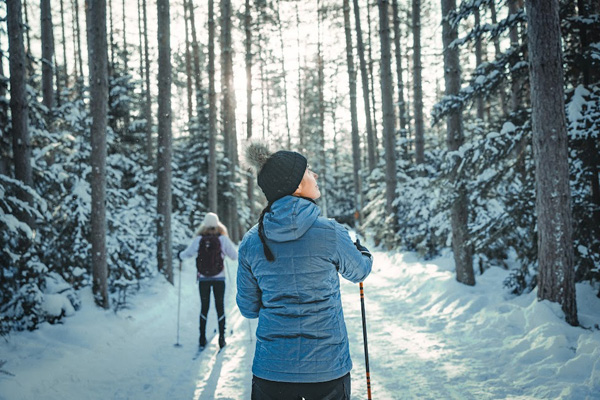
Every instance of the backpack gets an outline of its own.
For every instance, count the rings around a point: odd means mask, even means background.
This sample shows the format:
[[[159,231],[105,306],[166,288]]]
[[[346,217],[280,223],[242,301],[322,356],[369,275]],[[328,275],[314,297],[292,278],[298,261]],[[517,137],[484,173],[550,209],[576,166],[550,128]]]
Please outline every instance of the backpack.
[[[197,271],[204,276],[210,277],[219,274],[223,269],[224,265],[221,253],[221,243],[218,235],[203,235],[200,241],[196,263]]]

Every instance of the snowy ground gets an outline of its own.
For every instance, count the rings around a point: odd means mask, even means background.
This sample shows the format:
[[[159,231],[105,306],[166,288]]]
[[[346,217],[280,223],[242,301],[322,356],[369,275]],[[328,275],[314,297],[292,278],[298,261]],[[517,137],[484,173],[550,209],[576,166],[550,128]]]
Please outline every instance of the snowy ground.
[[[600,301],[588,285],[577,285],[579,318],[583,328],[574,328],[564,323],[559,307],[547,302],[537,303],[534,292],[514,299],[501,291],[501,282],[508,272],[494,267],[479,277],[475,287],[466,287],[454,281],[451,256],[424,262],[411,254],[377,252],[372,275],[365,282],[373,399],[600,399]],[[256,321],[243,320],[235,306],[235,263],[228,262],[229,276],[226,292],[228,346],[218,355],[216,340],[195,360],[199,306],[193,261],[184,262],[179,347],[174,346],[177,336],[177,288],[158,278],[131,300],[131,307],[116,314],[93,307],[90,291],[83,292],[83,309],[60,325],[45,325],[35,332],[16,333],[0,344],[0,360],[7,360],[1,369],[15,376],[0,373],[0,399],[250,399],[251,369]],[[354,365],[352,376],[353,399],[366,399],[366,391],[358,285],[344,282],[342,286],[344,307]],[[214,332],[216,315],[213,309],[209,315],[209,332]]]

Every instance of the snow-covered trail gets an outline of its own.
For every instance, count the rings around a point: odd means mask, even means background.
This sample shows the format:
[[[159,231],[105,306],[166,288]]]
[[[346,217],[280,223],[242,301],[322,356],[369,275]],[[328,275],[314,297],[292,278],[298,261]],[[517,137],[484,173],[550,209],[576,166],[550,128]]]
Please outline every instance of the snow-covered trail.
[[[556,304],[536,301],[535,293],[509,298],[501,288],[508,271],[493,267],[478,277],[476,287],[467,287],[455,282],[451,254],[428,262],[406,253],[374,252],[374,269],[365,282],[365,293],[373,399],[600,399],[600,301],[589,284],[577,285],[580,324],[591,329],[569,327]],[[218,355],[216,340],[211,341],[206,350],[194,361],[198,337],[199,302],[193,261],[186,261],[182,272],[180,347],[173,347],[176,339],[178,272],[173,286],[158,277],[131,299],[130,308],[117,312],[101,310],[94,306],[89,290],[82,291],[83,309],[60,325],[44,325],[37,331],[12,334],[9,341],[0,341],[0,359],[8,362],[1,368],[15,376],[0,374],[0,400],[62,399],[250,399],[251,367],[255,343],[256,320],[242,319],[235,305],[235,279],[237,263],[228,261],[229,274],[226,287],[227,347]],[[354,365],[352,376],[353,399],[366,399],[366,388],[359,290],[358,285],[342,280],[342,297]],[[208,323],[209,338],[216,330],[216,313],[212,303]]]

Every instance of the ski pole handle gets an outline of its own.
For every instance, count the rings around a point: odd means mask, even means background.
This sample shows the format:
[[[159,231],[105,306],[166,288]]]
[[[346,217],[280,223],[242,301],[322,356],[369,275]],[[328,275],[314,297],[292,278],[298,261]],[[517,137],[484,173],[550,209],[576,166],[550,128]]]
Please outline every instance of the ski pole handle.
[[[364,291],[363,282],[359,283],[360,290],[361,308],[362,318],[363,336],[365,359],[366,372],[367,388],[368,395],[367,399],[370,400],[372,399],[371,390],[371,384],[369,363],[368,352],[367,328],[366,325],[366,315],[364,299]]]

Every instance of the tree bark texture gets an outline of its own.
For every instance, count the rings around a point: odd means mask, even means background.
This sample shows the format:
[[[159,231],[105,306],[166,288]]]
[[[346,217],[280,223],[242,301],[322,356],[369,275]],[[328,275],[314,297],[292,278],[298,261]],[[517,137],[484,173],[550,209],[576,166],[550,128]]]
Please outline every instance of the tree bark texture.
[[[170,24],[170,9],[169,0],[157,0],[158,32],[158,132],[157,171],[157,209],[158,213],[157,224],[157,233],[158,245],[157,249],[158,263],[158,268],[166,277],[169,282],[173,283],[171,223],[172,199],[171,181],[172,173],[171,167],[172,155],[172,131],[171,95]]]
[[[22,4],[20,0],[7,2],[7,24],[9,44],[9,51],[10,95],[12,149],[14,164],[14,175],[16,179],[31,187],[33,182],[32,177],[30,139],[28,127],[29,123],[28,115],[29,111],[27,98],[26,85],[27,78],[26,73],[26,58],[23,40]],[[19,192],[19,198],[29,204],[33,204],[32,196],[25,192]],[[31,215],[24,213],[21,217],[30,227],[34,227],[35,221]]]
[[[357,37],[357,50],[359,57],[363,95],[363,100],[365,113],[367,136],[367,156],[369,172],[373,171],[377,165],[375,135],[373,129],[373,124],[371,116],[371,107],[369,83],[369,74],[365,57],[364,44],[362,34],[360,15],[360,10],[358,0],[353,0],[355,22],[355,26]]]
[[[413,40],[413,86],[414,90],[413,99],[415,132],[414,131],[415,149],[415,163],[420,164],[425,162],[424,153],[424,128],[423,105],[422,72],[421,47],[421,0],[412,0],[412,18]]]
[[[227,157],[230,161],[229,168],[229,184],[233,192],[237,179],[237,141],[235,107],[235,93],[233,67],[232,24],[231,20],[232,14],[232,9],[231,0],[221,0],[220,4],[221,18],[221,79],[222,95],[223,135],[225,139],[225,149]],[[228,226],[233,242],[238,241],[240,232],[236,195],[232,192],[232,196],[226,199],[225,205],[226,213],[225,217],[228,222]]]
[[[538,237],[538,299],[561,303],[567,322],[574,326],[578,324],[574,276],[574,255],[572,233],[571,197],[569,183],[568,148],[564,96],[564,85],[558,0],[529,0],[527,4],[529,56],[532,110],[533,143],[536,173],[536,202]]]
[[[216,115],[217,111],[215,83],[215,32],[214,9],[214,0],[209,0],[208,31],[208,59],[209,99],[209,166],[208,187],[209,197],[208,206],[210,212],[218,213],[217,194],[217,183],[216,152]]]
[[[347,65],[349,81],[350,99],[352,151],[354,187],[354,195],[355,215],[360,217],[362,210],[362,193],[361,164],[360,144],[357,111],[357,84],[356,80],[357,76],[354,61],[352,36],[351,31],[350,8],[349,0],[343,0],[343,8],[346,44]]]
[[[109,302],[107,284],[108,269],[107,264],[106,233],[107,226],[106,217],[106,157],[107,153],[106,136],[108,100],[108,82],[106,28],[106,0],[87,0],[86,5],[86,17],[88,48],[88,56],[90,95],[90,113],[92,117],[91,134],[91,177],[90,181],[92,194],[91,217],[91,248],[93,284],[92,288],[96,303],[105,309],[109,309]]]
[[[452,245],[456,269],[456,277],[459,282],[468,285],[475,285],[475,281],[472,260],[472,249],[468,242],[468,200],[465,185],[457,176],[457,169],[461,162],[456,154],[455,163],[450,180],[453,185],[455,192],[451,194],[453,198],[451,209]],[[459,92],[461,83],[461,73],[458,47],[450,48],[450,44],[458,38],[458,31],[448,23],[447,16],[456,9],[456,0],[442,0],[442,27],[444,58],[445,96],[457,96]],[[461,110],[449,114],[447,118],[447,142],[448,150],[452,152],[458,150],[463,143],[464,139],[462,129],[462,123]]]
[[[41,26],[42,52],[42,84],[43,104],[47,107],[49,111],[52,110],[54,103],[54,85],[53,81],[54,67],[54,42],[52,21],[50,0],[41,0],[40,6]]]
[[[245,33],[245,47],[246,89],[246,101],[247,105],[246,114],[246,123],[247,135],[246,137],[248,142],[252,139],[253,133],[253,112],[252,91],[253,93],[252,76],[253,57],[252,50],[252,9],[250,4],[250,0],[245,0],[245,7],[244,23]],[[254,174],[248,174],[247,179],[247,192],[249,208],[250,220],[254,221],[255,212],[254,201]]]
[[[380,25],[381,57],[381,87],[383,119],[383,136],[385,148],[385,156],[386,206],[386,217],[396,213],[392,204],[395,198],[396,186],[396,174],[395,123],[391,61],[391,51],[389,17],[389,0],[378,0]],[[397,219],[395,215],[393,216],[394,232]]]

